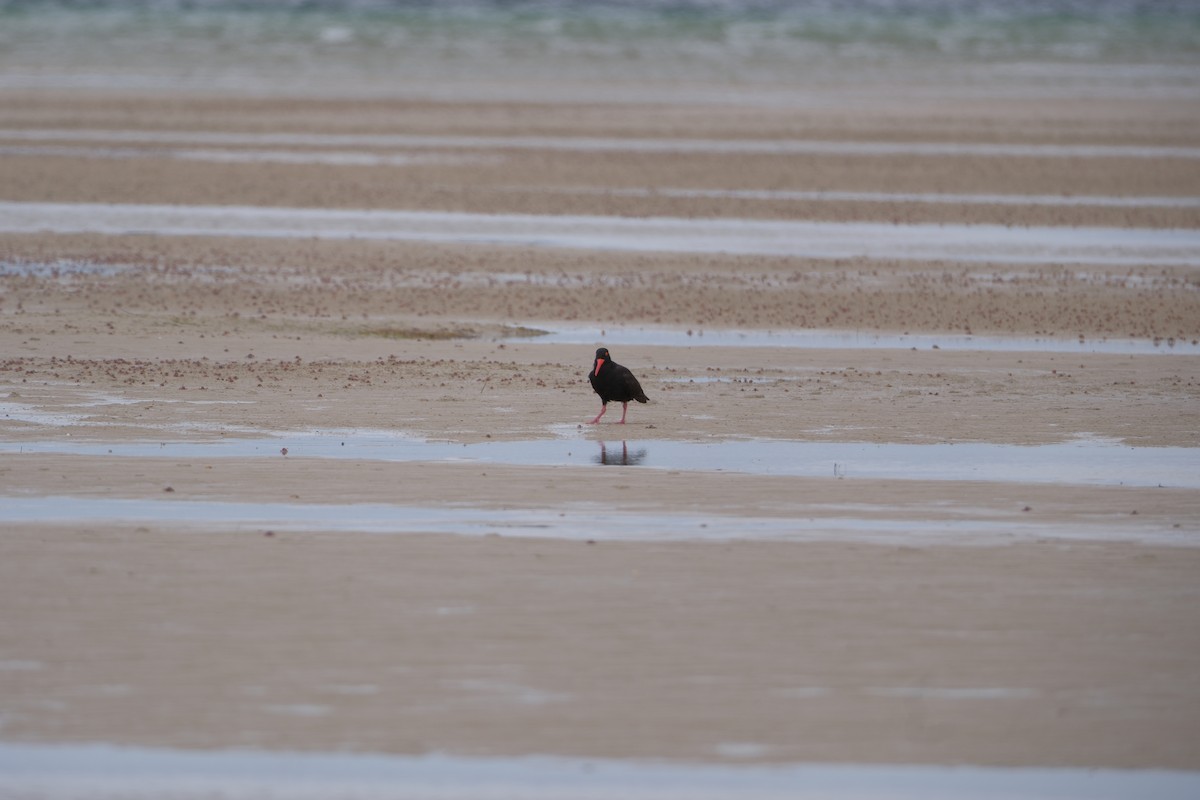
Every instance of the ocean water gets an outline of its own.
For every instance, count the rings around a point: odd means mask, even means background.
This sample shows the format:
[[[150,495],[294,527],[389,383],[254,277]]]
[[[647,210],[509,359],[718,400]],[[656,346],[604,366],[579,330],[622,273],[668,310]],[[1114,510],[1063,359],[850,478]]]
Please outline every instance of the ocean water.
[[[499,93],[516,81],[550,87],[668,85],[687,95],[700,86],[716,91],[750,87],[777,90],[895,80],[898,73],[914,83],[1035,87],[1058,92],[1142,92],[1194,95],[1200,78],[1200,2],[1163,0],[733,0],[291,0],[0,0],[0,87],[117,87],[306,93],[419,94],[456,84]]]

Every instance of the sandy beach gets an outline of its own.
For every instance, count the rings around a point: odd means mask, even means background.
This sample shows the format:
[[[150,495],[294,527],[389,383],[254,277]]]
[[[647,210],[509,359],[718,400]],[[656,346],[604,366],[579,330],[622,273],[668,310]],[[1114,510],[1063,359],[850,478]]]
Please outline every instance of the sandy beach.
[[[1192,238],[1200,226],[1200,105],[1145,96],[944,98],[765,105],[679,100],[673,102],[289,97],[4,88],[0,106],[0,542],[0,738],[9,743],[495,757],[545,756],[700,764],[868,764],[1200,770],[1200,471],[1200,271]],[[586,425],[601,407],[586,378],[598,345],[636,373],[652,402]],[[776,223],[780,252],[755,251],[737,225]],[[467,234],[500,215],[521,238],[480,242]],[[265,209],[287,228],[227,231]],[[816,237],[859,239],[849,256],[816,250]]]

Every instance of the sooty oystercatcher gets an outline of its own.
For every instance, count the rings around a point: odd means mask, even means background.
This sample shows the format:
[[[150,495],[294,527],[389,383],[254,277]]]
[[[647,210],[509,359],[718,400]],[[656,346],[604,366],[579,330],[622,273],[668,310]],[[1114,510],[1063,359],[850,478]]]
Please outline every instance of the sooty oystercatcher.
[[[632,400],[642,403],[647,403],[648,399],[638,381],[629,369],[612,361],[608,348],[598,348],[589,380],[602,402],[602,410],[589,424],[597,424],[606,411],[608,401],[622,402],[623,411],[620,423],[625,423],[628,402]]]

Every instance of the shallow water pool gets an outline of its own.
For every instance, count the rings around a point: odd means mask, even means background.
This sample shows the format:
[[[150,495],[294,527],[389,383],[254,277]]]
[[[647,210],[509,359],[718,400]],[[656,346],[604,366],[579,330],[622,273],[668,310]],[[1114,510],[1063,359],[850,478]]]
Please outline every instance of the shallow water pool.
[[[0,202],[0,233],[31,233],[35,232],[291,238],[363,239],[568,248],[613,251],[750,254],[820,259],[875,259],[1020,264],[1091,264],[1200,266],[1200,230],[1178,229],[1031,226],[1016,228],[992,224],[898,224],[796,220],[649,218],[570,215],[485,214],[432,211],[396,211],[243,206]]]
[[[1074,338],[856,332],[815,329],[778,330],[728,329],[685,329],[657,326],[564,326],[558,323],[529,322],[522,327],[539,332],[534,336],[506,337],[506,341],[552,344],[662,346],[677,347],[778,347],[809,349],[889,349],[1006,352],[1190,355],[1200,355],[1200,341],[1176,339]]]
[[[747,796],[761,800],[851,800],[946,800],[967,797],[1111,800],[1138,797],[1180,800],[1200,795],[1200,773],[1184,771],[861,764],[697,764],[531,756],[511,758],[473,758],[440,754],[416,756],[248,751],[195,751],[103,745],[44,745],[0,744],[0,794],[51,800],[88,800],[113,797],[224,800],[267,797],[318,798],[338,797],[347,800],[401,800],[436,797],[448,800],[492,800],[515,797],[572,800],[621,797],[630,800],[708,800]],[[747,745],[731,742],[730,750]]]
[[[1200,489],[1200,449],[1177,447],[1134,447],[1103,439],[1083,439],[1046,445],[1013,445],[975,442],[928,444],[763,440],[729,440],[697,442],[647,439],[595,441],[577,437],[572,427],[567,438],[463,443],[432,441],[398,432],[354,430],[275,434],[263,437],[232,437],[186,441],[91,442],[74,438],[0,444],[0,454],[47,453],[140,458],[342,458],[396,462],[463,462],[520,466],[599,466],[823,478],[986,482],[1163,487]]]
[[[63,496],[4,498],[0,506],[0,524],[33,525],[154,525],[178,531],[224,531],[248,533],[324,531],[390,535],[429,534],[550,539],[582,542],[733,541],[813,542],[828,541],[917,546],[987,546],[1029,541],[1135,542],[1145,545],[1200,547],[1197,531],[1177,529],[1167,522],[1098,515],[1071,522],[1045,522],[1019,512],[949,507],[935,503],[925,507],[870,505],[808,507],[804,516],[753,516],[728,514],[618,511],[604,504],[576,502],[548,508],[499,508],[456,505],[422,506],[376,503],[291,503]]]

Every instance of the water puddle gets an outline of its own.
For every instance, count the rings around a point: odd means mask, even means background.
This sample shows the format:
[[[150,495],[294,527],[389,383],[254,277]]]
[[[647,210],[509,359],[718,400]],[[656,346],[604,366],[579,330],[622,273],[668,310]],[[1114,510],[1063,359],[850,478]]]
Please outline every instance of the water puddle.
[[[1200,266],[1200,229],[1008,227],[1001,225],[918,224],[730,219],[638,218],[229,206],[0,202],[0,231],[10,233],[33,232],[306,238],[348,238],[625,251],[750,254],[820,259],[926,260],[1013,264],[1091,264]]]
[[[815,191],[793,190],[714,189],[659,187],[653,188],[598,188],[592,187],[506,186],[507,191],[648,198],[694,198],[831,203],[835,202],[952,205],[973,205],[1145,208],[1200,208],[1200,197],[1184,196],[1044,195],[862,192],[822,190]]]
[[[77,276],[96,277],[111,277],[133,268],[129,265],[103,264],[94,262],[66,259],[58,259],[50,262],[43,262],[27,260],[0,260],[0,277],[14,276],[56,280]]]
[[[997,700],[1036,697],[1039,692],[1029,689],[1002,687],[959,687],[953,688],[920,686],[922,687],[868,687],[864,692],[869,695],[880,697],[949,700]]]
[[[1047,445],[1014,445],[972,442],[937,444],[739,440],[698,442],[663,440],[594,441],[576,438],[468,443],[430,441],[400,433],[352,431],[277,434],[263,438],[227,438],[186,441],[85,441],[77,438],[0,444],[0,454],[63,454],[125,458],[345,458],[369,461],[466,463],[548,467],[625,466],[685,472],[715,472],[819,478],[985,482],[1183,488],[1200,489],[1200,449],[1177,447],[1134,447],[1103,439],[1086,439]]]
[[[1195,531],[1177,529],[1164,522],[1138,521],[1103,516],[1070,522],[1042,522],[1021,513],[965,509],[956,514],[935,503],[927,508],[872,506],[857,508],[811,506],[808,516],[783,517],[619,511],[600,504],[579,503],[547,508],[522,509],[460,506],[418,506],[377,503],[322,504],[63,496],[5,498],[0,507],[0,524],[155,525],[181,530],[263,533],[319,531],[389,535],[426,534],[528,538],[582,541],[755,541],[800,542],[834,541],[911,546],[980,546],[1009,544],[1022,541],[1078,541],[1135,542],[1147,545],[1200,547]]]
[[[36,146],[0,146],[0,156],[28,156],[106,159],[162,159],[216,163],[256,163],[315,164],[339,166],[372,166],[397,167],[434,164],[457,165],[498,163],[501,159],[495,156],[472,156],[425,153],[385,154],[362,151],[308,151],[286,150],[228,150],[208,148],[172,149],[118,147]]]
[[[241,147],[338,147],[497,150],[543,150],[573,152],[608,152],[771,155],[924,156],[942,158],[956,156],[979,157],[1080,158],[1157,158],[1200,159],[1200,147],[1182,146],[924,142],[862,142],[792,139],[733,139],[533,136],[490,136],[391,134],[253,133],[202,131],[154,131],[119,129],[0,129],[0,140],[36,142],[74,142]]]
[[[484,758],[446,755],[398,756],[377,754],[272,752],[240,749],[196,751],[89,744],[80,745],[0,744],[0,794],[49,800],[86,800],[115,797],[225,800],[256,797],[336,797],[345,800],[408,800],[432,797],[477,800],[515,797],[572,800],[621,797],[630,800],[709,800],[738,797],[760,800],[947,800],[965,797],[1020,797],[1047,800],[1108,800],[1136,797],[1183,800],[1200,796],[1200,772],[1157,770],[845,764],[728,764],[770,752],[752,741],[721,744],[714,756],[727,763],[690,763],[539,756]]]
[[[684,329],[649,326],[594,327],[584,326],[567,327],[552,323],[529,323],[523,327],[538,331],[536,336],[506,337],[506,341],[596,346],[600,344],[613,345],[688,347],[777,347],[811,349],[881,349],[1098,354],[1200,354],[1200,340],[1099,338],[1095,339],[949,334],[909,334],[854,332],[812,329],[808,330],[760,330]]]

